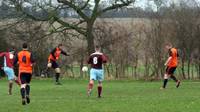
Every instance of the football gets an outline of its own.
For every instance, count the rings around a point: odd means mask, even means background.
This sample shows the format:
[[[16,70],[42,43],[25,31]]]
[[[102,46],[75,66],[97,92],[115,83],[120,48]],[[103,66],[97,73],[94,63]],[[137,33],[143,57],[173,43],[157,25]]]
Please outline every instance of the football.
[[[87,72],[88,71],[88,67],[87,66],[83,66],[82,69],[83,72]]]
[[[41,74],[41,78],[44,78],[46,76],[43,74]]]

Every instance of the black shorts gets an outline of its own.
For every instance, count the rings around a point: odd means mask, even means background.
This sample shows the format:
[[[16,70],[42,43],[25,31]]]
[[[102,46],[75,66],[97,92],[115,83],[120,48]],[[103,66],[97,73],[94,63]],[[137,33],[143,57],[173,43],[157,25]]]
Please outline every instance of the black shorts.
[[[53,70],[54,69],[59,68],[59,66],[57,62],[52,60],[50,62],[52,65]]]
[[[166,69],[166,73],[169,75],[173,75],[177,67],[169,67],[169,65]]]
[[[29,84],[31,82],[32,74],[30,73],[20,73],[20,83],[23,84]]]

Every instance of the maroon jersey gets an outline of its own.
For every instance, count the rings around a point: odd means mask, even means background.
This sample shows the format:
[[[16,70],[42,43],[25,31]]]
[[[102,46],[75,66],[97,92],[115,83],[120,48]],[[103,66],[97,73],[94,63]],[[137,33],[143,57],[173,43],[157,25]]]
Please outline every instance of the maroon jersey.
[[[4,57],[4,67],[8,67],[13,68],[14,56],[14,55],[8,52],[2,52],[1,54],[0,52],[0,57]]]
[[[99,52],[94,52],[96,53],[91,54],[88,61],[88,64],[91,64],[91,68],[98,69],[102,69],[103,62],[104,63],[108,62],[107,61],[107,60],[104,54]]]

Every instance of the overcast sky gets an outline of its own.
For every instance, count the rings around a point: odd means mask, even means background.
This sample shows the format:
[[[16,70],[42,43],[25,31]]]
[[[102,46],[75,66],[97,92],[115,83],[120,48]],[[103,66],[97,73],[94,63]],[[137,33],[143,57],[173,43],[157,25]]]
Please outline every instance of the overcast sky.
[[[136,2],[134,4],[135,6],[140,7],[144,9],[145,8],[149,5],[153,7],[155,7],[154,0],[136,0]],[[162,1],[166,1],[167,5],[168,4],[175,2],[173,3],[179,3],[177,2],[181,0],[164,0]],[[95,4],[93,2],[95,1],[93,0],[91,0],[90,4]],[[57,4],[57,0],[53,0],[55,4],[56,2]],[[111,1],[109,0],[101,0],[104,1]],[[199,1],[200,1],[200,0],[199,0]]]
[[[156,11],[156,5],[154,4],[154,0],[136,0],[136,3],[135,1],[134,6],[143,8],[144,9],[147,7],[151,6],[152,9]],[[172,3],[179,4],[179,1],[181,0],[162,0],[165,1],[166,5],[168,5]],[[51,0],[56,4],[57,4],[57,0]],[[95,4],[93,2],[95,1],[93,0],[91,0],[90,4]],[[36,0],[39,1],[49,1],[47,0]],[[104,1],[112,1],[110,0],[101,0]],[[200,4],[200,0],[195,0],[198,1],[199,1],[199,5]],[[190,4],[190,2],[186,2],[189,4]],[[187,1],[191,1],[193,0],[189,0]],[[2,1],[4,0],[0,0],[1,1]],[[28,5],[27,3],[26,6]],[[0,3],[1,5],[1,2]]]

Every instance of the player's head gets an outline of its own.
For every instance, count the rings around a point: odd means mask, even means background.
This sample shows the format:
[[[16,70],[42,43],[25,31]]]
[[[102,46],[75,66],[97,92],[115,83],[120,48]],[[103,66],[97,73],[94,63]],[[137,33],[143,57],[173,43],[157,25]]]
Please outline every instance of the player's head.
[[[166,49],[171,49],[172,48],[172,44],[170,43],[166,43],[165,46]]]
[[[15,49],[14,48],[10,48],[9,51],[9,53],[14,54],[15,53]]]
[[[58,43],[58,48],[62,48],[63,46],[63,44],[61,42],[59,45]]]
[[[95,47],[95,51],[98,52],[100,52],[100,46],[96,45]]]
[[[22,46],[23,50],[27,50],[28,48],[28,44],[27,43],[23,43]]]

